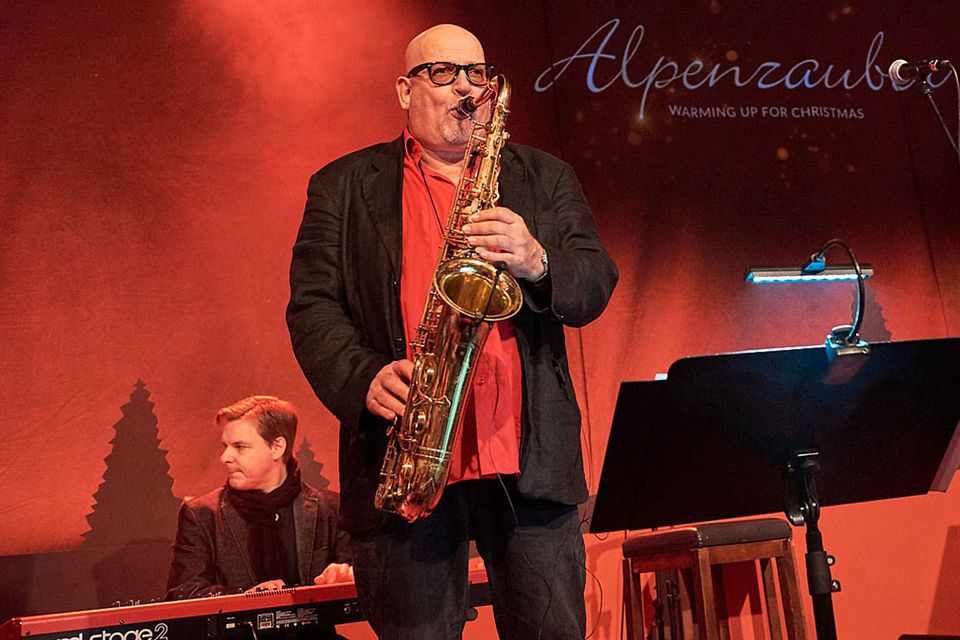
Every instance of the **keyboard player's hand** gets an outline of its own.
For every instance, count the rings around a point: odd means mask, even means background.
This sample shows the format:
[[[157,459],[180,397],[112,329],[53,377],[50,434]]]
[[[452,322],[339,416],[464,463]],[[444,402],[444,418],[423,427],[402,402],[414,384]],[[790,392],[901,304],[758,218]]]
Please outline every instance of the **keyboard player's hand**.
[[[314,584],[329,584],[341,582],[352,582],[354,579],[354,573],[352,565],[344,563],[330,563],[321,574],[314,579]]]
[[[278,590],[284,588],[286,585],[282,579],[276,579],[262,582],[245,591],[246,594],[272,590]]]

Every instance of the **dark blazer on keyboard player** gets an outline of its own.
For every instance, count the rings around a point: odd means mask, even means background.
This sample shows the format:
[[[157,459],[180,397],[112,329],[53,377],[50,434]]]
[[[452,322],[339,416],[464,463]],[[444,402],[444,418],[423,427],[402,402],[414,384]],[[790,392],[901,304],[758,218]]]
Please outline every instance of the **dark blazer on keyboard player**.
[[[174,556],[168,581],[167,599],[198,597],[218,593],[237,593],[256,584],[257,580],[246,552],[248,532],[248,526],[235,507],[227,501],[225,488],[221,487],[204,495],[184,502],[180,511],[177,538],[174,545]],[[339,499],[335,492],[317,489],[303,482],[303,489],[293,503],[299,578],[301,584],[310,584],[330,563],[350,561],[346,535],[336,527]]]

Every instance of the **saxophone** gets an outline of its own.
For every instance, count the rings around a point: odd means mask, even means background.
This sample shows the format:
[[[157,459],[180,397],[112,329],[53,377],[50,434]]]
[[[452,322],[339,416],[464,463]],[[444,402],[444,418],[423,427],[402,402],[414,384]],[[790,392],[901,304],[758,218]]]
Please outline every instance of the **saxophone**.
[[[409,395],[404,414],[388,429],[388,442],[374,503],[378,509],[396,513],[412,522],[433,512],[447,483],[453,447],[458,438],[478,359],[493,322],[510,318],[519,311],[523,300],[519,284],[502,263],[492,264],[480,258],[468,243],[461,227],[472,214],[494,206],[499,198],[500,151],[509,136],[504,127],[510,96],[510,84],[501,74],[476,98],[462,98],[457,110],[470,117],[481,105],[493,99],[489,121],[475,121],[466,146],[463,167],[445,229],[438,265],[415,338],[411,343],[414,365]]]

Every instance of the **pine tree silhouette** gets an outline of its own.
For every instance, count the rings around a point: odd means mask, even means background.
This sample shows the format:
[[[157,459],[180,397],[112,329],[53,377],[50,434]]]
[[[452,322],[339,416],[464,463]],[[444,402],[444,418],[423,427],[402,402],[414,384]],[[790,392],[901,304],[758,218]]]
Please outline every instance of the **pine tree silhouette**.
[[[165,450],[160,447],[156,417],[153,412],[154,403],[148,400],[150,394],[142,380],[138,379],[129,402],[121,407],[123,416],[114,426],[117,435],[111,440],[113,448],[105,460],[107,465],[103,480],[94,496],[93,512],[86,517],[91,529],[83,534],[85,547],[102,547],[152,541],[172,541],[175,535],[180,501],[174,495]]]
[[[300,467],[302,480],[307,483],[317,488],[322,489],[328,488],[330,481],[322,475],[322,471],[324,464],[316,460],[309,444],[308,440],[304,437],[296,454]]]

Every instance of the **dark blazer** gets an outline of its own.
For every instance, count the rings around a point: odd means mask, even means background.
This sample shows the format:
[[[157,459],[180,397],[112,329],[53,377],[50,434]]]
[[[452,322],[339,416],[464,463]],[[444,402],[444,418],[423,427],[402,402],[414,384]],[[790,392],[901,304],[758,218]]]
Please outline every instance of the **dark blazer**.
[[[257,581],[247,554],[248,526],[236,509],[227,501],[225,488],[221,487],[202,496],[185,501],[180,509],[178,528],[168,582],[167,599],[191,598],[221,592],[235,592],[255,586]],[[303,483],[303,489],[293,503],[299,582],[308,585],[332,562],[349,562],[347,535],[336,527],[339,498],[335,492],[317,489]]]
[[[332,162],[311,177],[303,220],[294,246],[291,267],[291,298],[286,314],[294,352],[317,397],[341,422],[340,440],[341,526],[352,531],[371,528],[384,521],[372,505],[386,446],[386,422],[365,410],[365,394],[378,371],[391,361],[405,357],[406,348],[399,299],[401,248],[401,196],[403,151],[402,138],[358,151]],[[523,283],[525,304],[514,320],[523,373],[523,408],[518,488],[523,496],[574,505],[587,499],[579,437],[581,418],[569,377],[563,326],[583,326],[597,317],[605,307],[618,278],[616,267],[600,243],[590,210],[571,166],[548,154],[522,145],[506,145],[501,155],[500,203],[520,214],[549,255],[549,277],[538,285]]]

